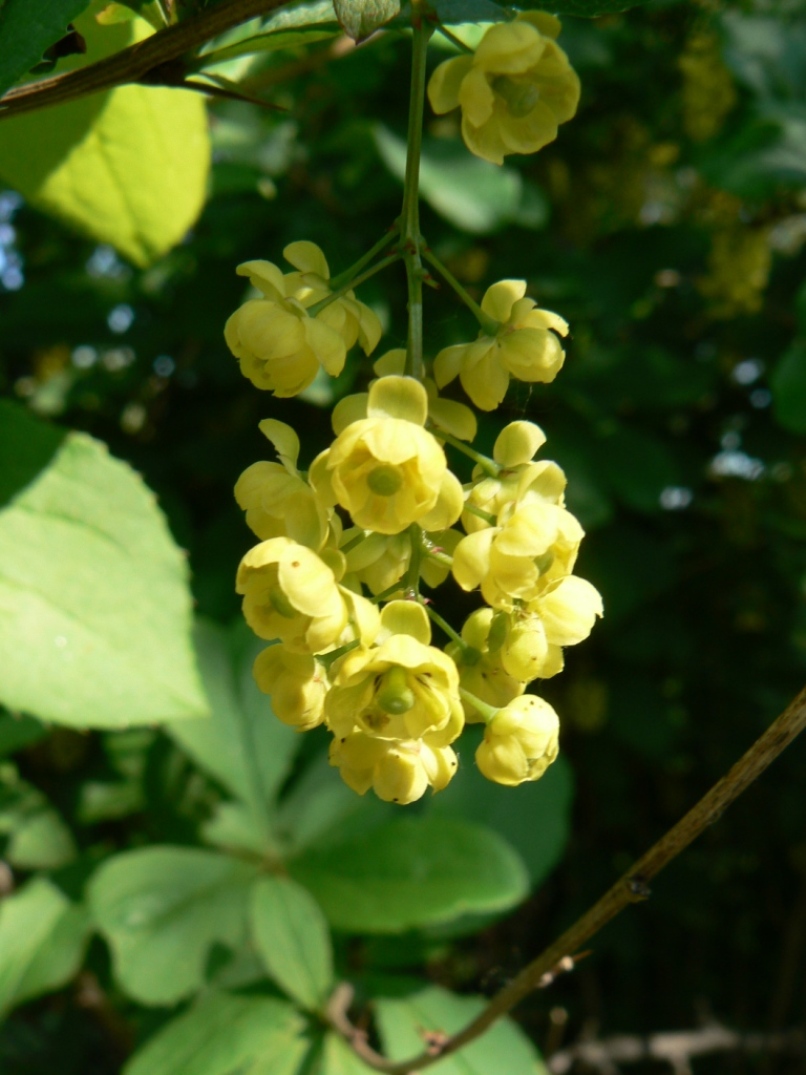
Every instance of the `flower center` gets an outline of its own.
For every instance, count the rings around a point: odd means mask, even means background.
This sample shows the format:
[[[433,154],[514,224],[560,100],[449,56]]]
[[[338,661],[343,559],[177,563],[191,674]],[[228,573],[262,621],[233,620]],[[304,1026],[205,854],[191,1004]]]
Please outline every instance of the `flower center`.
[[[386,497],[391,496],[398,492],[403,483],[403,477],[399,468],[393,465],[379,465],[370,472],[367,478],[367,483],[371,491],[377,495]]]
[[[414,706],[415,700],[414,694],[408,685],[406,673],[402,667],[396,666],[384,674],[381,685],[375,700],[377,705],[383,712],[393,715],[400,715],[406,713]]]
[[[526,117],[533,109],[540,98],[540,91],[533,83],[520,81],[502,75],[494,78],[491,82],[491,89],[504,100],[511,115],[517,118]]]

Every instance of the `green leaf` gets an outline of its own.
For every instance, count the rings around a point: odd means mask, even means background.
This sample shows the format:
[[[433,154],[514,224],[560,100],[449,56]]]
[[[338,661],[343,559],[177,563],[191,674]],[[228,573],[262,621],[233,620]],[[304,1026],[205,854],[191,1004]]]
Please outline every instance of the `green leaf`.
[[[447,816],[487,825],[502,835],[520,855],[529,872],[532,885],[538,886],[556,866],[564,850],[570,834],[571,809],[573,800],[573,782],[569,765],[562,755],[540,780],[523,784],[516,788],[506,788],[485,779],[475,766],[469,765],[462,770],[461,778],[454,781],[429,803],[429,813],[436,816]],[[472,755],[482,729],[467,728],[463,737],[463,752]]]
[[[271,977],[287,994],[309,1010],[321,1010],[333,985],[332,951],[327,923],[317,903],[304,888],[287,878],[273,877],[260,880],[253,890],[251,912],[252,928],[258,950]]]
[[[182,240],[204,205],[210,156],[204,101],[199,94],[164,88],[129,85],[0,123],[0,176],[32,204],[92,238],[110,244],[137,265],[146,266]],[[82,63],[94,61],[152,32],[142,20],[100,28],[90,12],[75,23],[88,42],[88,52]]]
[[[334,7],[333,0],[303,0],[303,2],[289,3],[269,14],[262,22],[262,32],[274,32],[281,29],[295,29],[300,27],[332,24],[337,22]]]
[[[62,986],[75,974],[82,960],[88,932],[89,917],[85,909],[72,903],[53,884],[42,878],[36,878],[12,895],[5,897],[0,905],[0,1016],[23,1001]]]
[[[214,993],[205,997],[184,1014],[168,1023],[129,1059],[123,1070],[123,1075],[259,1075],[288,1075],[299,1070],[309,1045],[304,1036],[305,1022],[290,1004],[272,998]]]
[[[401,998],[380,998],[375,1003],[376,1019],[386,1055],[395,1060],[403,1060],[423,1052],[423,1031],[442,1032],[451,1035],[464,1028],[487,1004],[481,998],[459,997],[435,985]],[[494,1071],[512,1075],[547,1075],[548,1071],[535,1048],[520,1028],[508,1017],[496,1023],[479,1039],[438,1063],[440,1075],[491,1075]]]
[[[67,864],[75,858],[77,851],[71,831],[55,810],[45,809],[21,819],[11,835],[5,854],[9,862],[18,868],[26,870],[45,869],[55,869]]]
[[[401,0],[333,0],[333,4],[339,23],[347,34],[356,41],[361,41],[395,17],[400,12]]]
[[[43,738],[47,733],[47,728],[38,721],[33,718],[22,715],[8,715],[0,714],[0,757],[11,754]]]
[[[168,733],[195,761],[249,807],[258,841],[268,839],[268,834],[261,835],[259,820],[270,806],[301,743],[300,735],[274,717],[268,696],[260,692],[252,677],[252,665],[257,654],[267,644],[255,638],[240,619],[228,631],[205,621],[197,625],[195,636],[199,665],[212,712],[212,719],[186,722],[169,727]],[[243,819],[239,818],[237,828],[243,834]]]
[[[206,715],[207,706],[199,683],[190,642],[190,600],[185,559],[173,541],[153,495],[127,464],[110,457],[104,445],[82,434],[69,434],[57,444],[52,430],[13,404],[0,403],[0,475],[19,453],[36,458],[27,441],[47,446],[50,463],[12,496],[4,474],[5,505],[0,511],[0,701],[13,710],[26,710],[43,719],[80,727],[115,727]]]
[[[0,95],[4,94],[12,85],[40,61],[45,51],[65,35],[68,24],[88,6],[88,0],[6,0],[0,7]]]
[[[123,853],[107,861],[92,877],[88,890],[91,909],[97,925],[112,949],[116,976],[122,987],[134,998],[145,1004],[172,1004],[200,989],[204,982],[206,962],[210,948],[216,941],[234,948],[244,941],[249,887],[257,868],[214,852],[182,847],[157,846]]]
[[[395,821],[375,829],[371,834],[318,850],[310,850],[289,864],[289,872],[312,892],[335,929],[360,932],[396,932],[450,920],[466,913],[505,910],[517,904],[528,892],[528,875],[519,857],[504,840],[485,827],[437,817]]]
[[[369,1075],[373,1070],[356,1056],[355,1052],[336,1034],[330,1033],[325,1036],[322,1047],[322,1051],[318,1064],[315,1068],[313,1075]]]
[[[509,223],[516,223],[529,228],[541,228],[548,218],[548,203],[539,188],[525,182],[519,172],[506,166],[500,167],[472,156],[460,140],[426,139],[423,143],[420,174],[420,187],[423,199],[439,214],[460,229],[473,234],[488,234]],[[402,183],[405,175],[406,143],[381,124],[374,126],[374,137],[379,154],[390,172]]]
[[[773,409],[776,420],[780,425],[794,433],[806,433],[806,342],[798,339],[780,359],[772,374],[770,382],[773,398]]]

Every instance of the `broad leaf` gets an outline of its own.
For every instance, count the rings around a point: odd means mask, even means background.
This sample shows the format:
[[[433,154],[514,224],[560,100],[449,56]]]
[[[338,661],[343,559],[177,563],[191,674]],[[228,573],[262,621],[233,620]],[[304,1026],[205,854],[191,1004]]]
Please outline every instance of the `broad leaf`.
[[[385,998],[375,1001],[376,1017],[385,1053],[395,1060],[403,1060],[421,1053],[424,1046],[423,1031],[431,1031],[451,1035],[464,1028],[487,1004],[481,998],[459,997],[434,985],[400,998]],[[476,1041],[438,1063],[439,1075],[491,1075],[494,1071],[513,1075],[547,1075],[548,1070],[529,1039],[512,1020],[505,1018],[497,1022]]]
[[[289,995],[309,1010],[321,1010],[333,985],[332,953],[328,926],[317,903],[304,888],[287,878],[267,877],[257,883],[253,891],[251,911],[252,929],[258,950],[271,977]]]
[[[204,205],[210,154],[204,102],[199,94],[171,89],[129,85],[0,123],[0,176],[34,206],[57,217],[96,240],[110,244],[137,265],[147,265],[181,241]],[[88,53],[81,63],[90,62],[120,49],[152,31],[142,20],[100,27],[90,12],[75,23],[87,40]],[[68,61],[63,67],[79,66]]]
[[[112,948],[116,976],[122,987],[134,998],[145,1004],[172,1004],[199,989],[204,982],[206,963],[211,946],[217,942],[235,948],[244,940],[249,886],[257,873],[254,867],[214,852],[189,848],[160,846],[119,854],[101,866],[90,881],[88,892],[94,920]]]
[[[128,465],[110,457],[104,445],[82,434],[59,435],[14,404],[0,403],[0,598],[0,701],[13,710],[26,710],[41,718],[80,727],[115,727],[206,715],[207,707],[197,676],[190,640],[190,599],[185,558],[174,543],[153,495]],[[34,461],[50,461],[34,475]]]
[[[548,205],[542,193],[534,184],[527,184],[516,170],[491,164],[471,155],[460,140],[426,139],[421,156],[420,187],[423,199],[440,215],[462,230],[475,234],[487,234],[509,223],[515,223],[527,228],[540,228],[547,222]],[[381,124],[374,127],[375,141],[382,160],[392,174],[402,183],[405,175],[406,143]]]
[[[37,878],[0,903],[0,1016],[22,1001],[60,987],[74,975],[81,963],[88,933],[89,917],[85,909],[69,901],[58,888],[45,879]]]
[[[333,4],[339,23],[348,35],[356,41],[361,41],[392,19],[400,12],[401,0],[333,0]]]
[[[795,433],[806,433],[806,343],[797,340],[780,359],[772,374],[770,382],[773,396],[773,406],[776,419],[781,426]]]
[[[374,1070],[360,1060],[352,1049],[336,1034],[328,1033],[323,1041],[321,1056],[311,1075],[369,1075]]]
[[[304,1036],[305,1022],[290,1004],[272,998],[214,993],[205,997],[190,1010],[168,1023],[135,1054],[124,1067],[123,1075],[259,1075],[288,1075],[299,1070],[309,1045]]]
[[[258,847],[271,842],[271,834],[261,831],[261,823],[288,771],[291,761],[301,742],[299,734],[279,721],[273,714],[268,696],[259,691],[252,676],[252,664],[257,653],[265,647],[239,619],[229,631],[207,622],[199,622],[195,635],[198,660],[212,712],[212,719],[187,722],[168,728],[169,733],[196,762],[248,806]],[[250,846],[243,843],[244,825],[250,818],[237,818],[238,846]]]
[[[429,804],[429,813],[439,816],[448,816],[488,825],[502,835],[520,855],[529,872],[532,886],[540,884],[555,866],[561,857],[570,833],[570,818],[573,795],[573,785],[569,766],[562,755],[539,781],[526,783],[516,788],[506,788],[485,779],[477,768],[469,765],[462,770],[461,778],[455,780]],[[464,732],[463,749],[471,757],[478,733],[471,726]]]
[[[66,34],[68,24],[88,6],[88,0],[5,0],[0,6],[0,95],[4,94],[11,86],[41,60],[44,52]]]
[[[466,913],[505,910],[517,904],[528,892],[528,875],[519,857],[504,840],[485,827],[441,818],[399,820],[375,829],[370,834],[323,849],[308,851],[288,865],[292,875],[312,891],[334,928],[346,931],[369,932],[396,932],[450,920]]]

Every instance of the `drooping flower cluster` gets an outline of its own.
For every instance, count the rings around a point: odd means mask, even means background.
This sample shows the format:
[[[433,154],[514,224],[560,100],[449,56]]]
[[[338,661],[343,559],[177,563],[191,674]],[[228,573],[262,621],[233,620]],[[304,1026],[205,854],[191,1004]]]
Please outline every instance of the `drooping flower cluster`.
[[[259,543],[243,556],[236,579],[247,624],[270,645],[256,657],[254,675],[280,720],[303,732],[323,725],[332,736],[329,758],[349,787],[362,795],[370,789],[387,802],[410,803],[449,784],[459,765],[454,746],[468,721],[486,723],[475,761],[485,777],[507,786],[538,779],[557,756],[559,721],[551,705],[525,689],[536,679],[552,677],[563,668],[563,648],[585,639],[603,608],[595,587],[572,573],[584,531],[564,504],[565,475],[555,463],[535,459],[546,438],[531,421],[512,422],[499,433],[490,459],[473,449],[477,420],[469,406],[438,394],[457,377],[474,406],[489,412],[501,404],[511,380],[551,382],[564,363],[565,320],[526,297],[526,282],[506,279],[489,288],[476,311],[482,331],[474,342],[446,347],[434,357],[433,378],[422,375],[419,342],[376,359],[369,390],[341,398],[332,412],[333,442],[302,471],[299,438],[290,425],[272,418],[260,423],[279,460],[254,462],[238,479],[234,495]],[[312,242],[292,242],[283,253],[296,271],[285,273],[268,261],[252,261],[238,268],[256,291],[228,320],[224,336],[247,378],[279,397],[293,397],[310,385],[321,369],[335,377],[343,370],[348,349],[358,344],[369,355],[381,338],[379,318],[352,293],[355,276],[386,244],[384,240],[332,285],[323,252]],[[552,139],[577,106],[578,81],[554,40],[560,24],[550,16],[529,14],[489,29],[474,57],[452,60],[436,70],[429,92],[437,112],[462,105],[464,137],[473,151],[499,162],[506,152],[531,152]],[[462,590],[478,592],[483,603],[457,632],[420,591],[421,583],[437,591],[451,575]],[[446,443],[476,461],[470,482],[464,486],[450,468]],[[398,224],[399,243],[378,267],[410,255],[411,243]],[[448,640],[435,645],[432,622]]]

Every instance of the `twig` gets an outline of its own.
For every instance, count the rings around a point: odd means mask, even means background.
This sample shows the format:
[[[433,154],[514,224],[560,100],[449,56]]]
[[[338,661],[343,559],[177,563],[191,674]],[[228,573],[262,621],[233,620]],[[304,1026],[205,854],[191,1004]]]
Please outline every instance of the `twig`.
[[[693,1057],[718,1052],[803,1052],[806,1048],[806,1036],[802,1030],[774,1033],[740,1033],[718,1025],[711,1025],[695,1030],[658,1033],[646,1036],[620,1035],[597,1041],[580,1042],[553,1055],[546,1061],[551,1075],[566,1075],[577,1063],[598,1072],[610,1071],[615,1064],[627,1064],[650,1060],[668,1063],[674,1072],[690,1069],[690,1062]]]
[[[0,120],[31,111],[59,104],[126,83],[144,82],[159,85],[159,68],[170,70],[182,56],[223,32],[252,18],[266,14],[287,4],[290,0],[222,0],[222,2],[180,23],[171,26],[113,55],[74,71],[37,81],[9,91],[0,101]]]
[[[415,1057],[402,1061],[391,1061],[371,1050],[367,1053],[358,1051],[351,1037],[354,1031],[346,1014],[350,999],[342,1007],[339,1020],[331,1023],[369,1066],[388,1075],[405,1075],[428,1067],[477,1038],[533,991],[572,954],[629,904],[642,901],[651,895],[648,882],[709,826],[717,821],[725,810],[783,751],[806,726],[806,687],[721,780],[579,919],[493,998],[480,1014],[458,1033],[444,1040],[437,1053],[432,1047]]]

